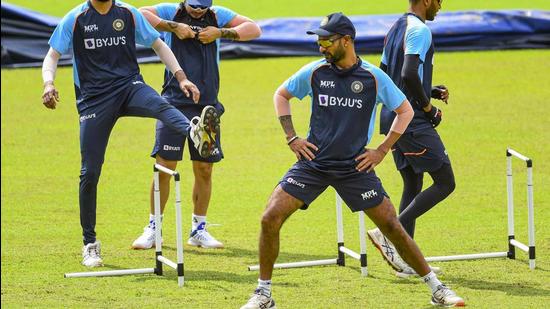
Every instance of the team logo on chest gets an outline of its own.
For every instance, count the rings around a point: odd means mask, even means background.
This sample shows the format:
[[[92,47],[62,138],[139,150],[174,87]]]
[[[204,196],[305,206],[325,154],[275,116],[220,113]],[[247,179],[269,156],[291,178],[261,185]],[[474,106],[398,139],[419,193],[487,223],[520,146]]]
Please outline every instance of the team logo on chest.
[[[121,19],[117,19],[113,21],[113,28],[117,31],[121,31],[123,30],[125,25],[123,20]]]
[[[351,89],[354,93],[358,93],[362,92],[363,88],[364,88],[363,84],[359,81],[353,81],[351,85]]]

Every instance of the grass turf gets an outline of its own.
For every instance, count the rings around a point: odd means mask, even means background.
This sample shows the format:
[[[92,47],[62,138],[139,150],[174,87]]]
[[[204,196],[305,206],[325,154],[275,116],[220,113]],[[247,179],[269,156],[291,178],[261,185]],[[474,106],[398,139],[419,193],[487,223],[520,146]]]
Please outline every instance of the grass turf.
[[[223,143],[226,159],[215,167],[214,184],[209,220],[220,225],[210,231],[227,245],[225,250],[207,251],[186,247],[186,287],[177,290],[175,272],[168,270],[166,276],[132,276],[113,278],[63,279],[63,272],[80,271],[80,227],[78,223],[78,173],[79,167],[78,118],[74,105],[71,68],[60,68],[56,82],[63,99],[56,111],[47,110],[40,104],[41,86],[40,70],[2,70],[2,140],[1,224],[2,304],[11,307],[134,307],[234,308],[240,306],[254,287],[257,273],[245,270],[247,265],[256,263],[259,217],[273,187],[295,159],[287,148],[271,103],[272,92],[287,77],[314,57],[223,61],[221,65],[221,100],[228,110],[222,119]],[[434,83],[446,83],[451,92],[450,105],[442,106],[445,119],[439,130],[450,154],[457,180],[457,189],[450,197],[419,220],[416,239],[427,256],[506,250],[506,205],[504,149],[509,145],[534,159],[537,270],[529,272],[526,257],[520,250],[516,261],[501,259],[460,262],[436,263],[446,271],[440,278],[458,291],[472,308],[544,308],[550,299],[550,232],[545,225],[550,219],[550,191],[547,184],[550,178],[548,116],[546,101],[549,96],[550,51],[525,51],[436,53]],[[146,222],[152,159],[148,158],[154,136],[154,120],[123,117],[117,124],[112,134],[99,187],[97,236],[102,240],[106,269],[153,267],[152,252],[133,251],[128,248]],[[428,307],[428,289],[416,280],[397,280],[373,247],[368,246],[370,277],[360,278],[357,261],[349,260],[346,269],[334,266],[274,271],[274,296],[280,308],[409,308]],[[299,212],[289,219],[282,230],[280,262],[335,257],[334,191],[328,190],[306,212]],[[516,235],[519,240],[527,242],[524,164],[515,161]],[[394,202],[398,204],[401,188],[400,178],[389,157],[376,169]],[[190,164],[186,159],[178,168],[183,174],[184,228],[189,228],[191,173]],[[166,213],[165,250],[169,256],[175,256],[173,200],[171,199]],[[309,117],[309,103],[293,102],[294,121],[299,133],[305,134]],[[349,247],[358,248],[355,216],[345,211],[346,242]],[[142,65],[142,74],[153,87],[160,89],[162,65]],[[321,15],[331,7],[323,4],[303,15]],[[364,59],[378,64],[379,55],[368,55]],[[244,3],[235,0],[236,11]],[[373,146],[382,140],[375,134]],[[252,16],[262,17],[263,11]]]

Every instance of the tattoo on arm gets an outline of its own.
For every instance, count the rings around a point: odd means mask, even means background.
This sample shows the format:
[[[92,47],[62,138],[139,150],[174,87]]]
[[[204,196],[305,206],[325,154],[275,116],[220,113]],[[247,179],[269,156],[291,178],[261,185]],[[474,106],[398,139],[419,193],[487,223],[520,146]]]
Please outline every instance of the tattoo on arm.
[[[178,23],[173,21],[166,21],[166,22],[170,29],[176,29],[178,27]]]
[[[220,30],[222,39],[223,38],[233,40],[237,40],[239,39],[239,35],[237,31],[234,29],[221,28]]]
[[[291,117],[291,115],[285,115],[279,117],[279,120],[284,131],[286,135],[287,140],[297,135],[294,129]]]

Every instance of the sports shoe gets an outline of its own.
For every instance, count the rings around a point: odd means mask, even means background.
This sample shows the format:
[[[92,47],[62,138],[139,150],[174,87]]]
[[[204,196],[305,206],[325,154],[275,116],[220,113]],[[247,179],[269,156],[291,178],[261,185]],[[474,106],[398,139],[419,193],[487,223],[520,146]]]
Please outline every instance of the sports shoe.
[[[143,232],[141,236],[140,236],[133,242],[132,247],[134,249],[149,249],[155,246],[155,229],[151,228],[151,226],[149,225],[145,227]],[[161,239],[161,244],[162,242],[162,237]]]
[[[205,158],[212,155],[216,148],[216,135],[218,134],[220,127],[220,123],[219,112],[212,106],[206,106],[203,110],[200,117],[196,116],[192,118],[190,123],[191,127],[189,135],[200,155]]]
[[[401,258],[396,249],[394,245],[382,234],[378,228],[367,231],[368,236],[371,241],[380,252],[389,265],[397,271],[400,272],[409,267],[405,261]]]
[[[407,278],[412,276],[416,277],[420,277],[419,276],[411,267],[407,265],[402,271],[398,271],[396,272],[396,276],[402,278]],[[441,274],[442,272],[440,267],[434,267],[429,265],[430,268],[432,272],[433,272],[436,274]]]
[[[465,306],[465,302],[462,298],[456,295],[456,293],[444,285],[439,285],[436,290],[433,294],[431,300],[432,305],[448,307],[460,307]]]
[[[205,227],[206,223],[203,222],[194,230],[191,233],[187,243],[188,245],[200,247],[205,248],[222,248],[225,246],[208,233]]]
[[[276,309],[275,301],[270,297],[263,294],[262,294],[260,289],[256,289],[254,293],[255,294],[252,294],[248,302],[239,309]]]
[[[96,242],[85,245],[82,250],[82,257],[83,255],[82,265],[89,267],[98,267],[103,266],[103,262],[101,258],[101,246],[100,242],[96,240]]]

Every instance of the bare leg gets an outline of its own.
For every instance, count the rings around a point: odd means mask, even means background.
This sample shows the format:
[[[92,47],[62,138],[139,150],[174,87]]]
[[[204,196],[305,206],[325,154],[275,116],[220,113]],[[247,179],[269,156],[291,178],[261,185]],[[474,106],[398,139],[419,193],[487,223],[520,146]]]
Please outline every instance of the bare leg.
[[[192,196],[194,208],[194,214],[198,216],[206,216],[208,208],[211,195],[212,187],[212,173],[213,163],[197,161],[192,161],[193,169],[195,180],[193,188],[193,194]]]
[[[160,172],[159,175],[160,202],[161,214],[163,214],[169,196],[170,190],[170,182],[171,176],[165,173]],[[177,166],[177,161],[172,161],[164,159],[158,155],[156,155],[156,163],[161,165],[171,170],[175,170]],[[150,195],[150,214],[154,214],[154,182],[151,186]]]
[[[383,202],[378,206],[365,210],[365,212],[368,216],[378,227],[384,236],[386,236],[395,246],[399,254],[405,261],[410,266],[422,277],[429,273],[431,271],[420,250],[412,238],[406,232],[396,216],[395,210],[391,202],[388,198],[384,198]]]
[[[287,218],[305,203],[295,198],[287,193],[278,185],[273,192],[264,211],[261,221],[261,231],[259,243],[260,280],[270,280],[272,276],[273,266],[278,255],[279,251],[279,232],[284,222]]]

